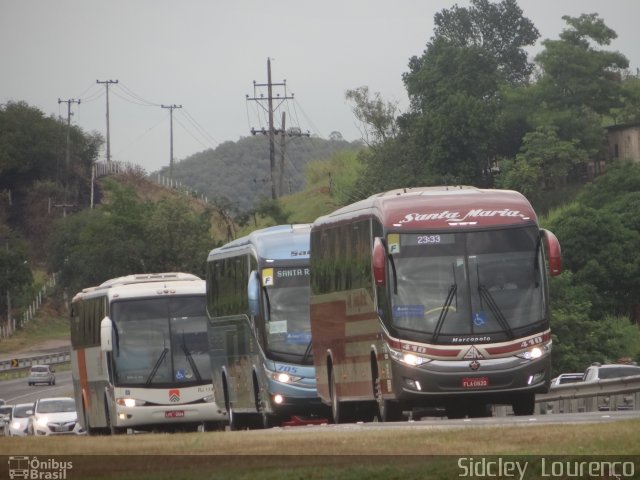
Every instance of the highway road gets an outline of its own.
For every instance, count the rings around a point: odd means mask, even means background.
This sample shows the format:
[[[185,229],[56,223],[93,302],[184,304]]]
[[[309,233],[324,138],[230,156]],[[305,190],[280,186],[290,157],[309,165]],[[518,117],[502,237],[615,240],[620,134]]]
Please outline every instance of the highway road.
[[[49,386],[47,385],[41,385],[29,386],[26,377],[23,378],[0,381],[0,398],[11,404],[32,402],[39,398],[62,396],[69,396],[73,397],[73,388],[70,370],[56,372],[56,385]]]
[[[354,424],[330,425],[292,427],[273,429],[275,431],[289,430],[294,431],[302,427],[307,431],[332,429],[347,430],[364,430],[384,428],[394,428],[411,426],[418,429],[423,427],[453,429],[471,426],[512,426],[558,424],[599,423],[636,418],[640,418],[640,410],[628,410],[630,411],[598,412],[537,415],[529,416],[513,416],[450,420],[443,417],[425,417],[418,421],[381,423],[373,422]],[[9,403],[27,403],[43,397],[64,396],[73,396],[71,373],[69,370],[56,372],[56,385],[52,386],[42,385],[28,386],[26,378],[0,381],[0,398],[4,399]]]

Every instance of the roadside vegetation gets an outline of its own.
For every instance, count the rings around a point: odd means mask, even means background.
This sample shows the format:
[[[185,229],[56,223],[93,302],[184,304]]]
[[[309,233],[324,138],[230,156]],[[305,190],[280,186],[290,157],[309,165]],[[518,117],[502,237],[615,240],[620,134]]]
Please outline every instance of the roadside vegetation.
[[[505,459],[533,462],[538,455],[566,461],[574,458],[585,460],[623,458],[637,462],[640,446],[637,441],[638,419],[630,421],[581,425],[529,425],[510,427],[463,426],[456,428],[421,427],[417,424],[396,428],[338,430],[330,426],[310,432],[302,428],[244,432],[221,432],[94,437],[34,438],[0,438],[0,447],[6,455],[71,455],[80,451],[85,455],[106,455],[106,457],[86,457],[92,461],[83,463],[88,471],[81,478],[100,478],[104,476],[123,478],[214,478],[237,479],[263,478],[284,480],[319,479],[404,478],[457,478],[460,471],[457,461],[460,456],[477,458],[499,456]],[[82,463],[82,457],[72,457],[74,461]],[[118,463],[111,460],[113,455],[118,455]]]

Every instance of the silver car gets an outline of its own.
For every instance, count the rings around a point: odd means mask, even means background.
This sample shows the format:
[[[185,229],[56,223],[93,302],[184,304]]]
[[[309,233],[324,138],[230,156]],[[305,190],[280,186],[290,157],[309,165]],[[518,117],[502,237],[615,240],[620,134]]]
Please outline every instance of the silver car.
[[[55,371],[52,366],[46,365],[35,365],[31,367],[30,372],[28,379],[28,386],[34,385],[38,383],[46,383],[49,385],[55,385]]]

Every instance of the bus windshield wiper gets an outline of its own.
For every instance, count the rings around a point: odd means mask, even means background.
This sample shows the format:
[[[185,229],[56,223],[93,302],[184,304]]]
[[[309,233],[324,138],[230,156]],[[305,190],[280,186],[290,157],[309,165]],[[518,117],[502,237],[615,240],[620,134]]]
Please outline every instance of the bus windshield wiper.
[[[390,254],[386,255],[388,256],[392,270],[393,274],[393,282],[394,292],[393,290],[394,295],[398,295],[398,287],[397,274],[395,262],[393,257],[394,256]],[[385,250],[386,248],[386,243],[385,245]]]
[[[510,340],[514,338],[514,334],[508,322],[501,311],[495,300],[493,296],[485,286],[479,284],[478,288],[480,295],[487,303],[490,309],[496,318],[498,322],[502,328],[507,334]]]
[[[271,311],[271,306],[269,294],[267,288],[263,286],[262,288],[263,292],[266,302],[266,306],[265,319],[267,322],[270,321]]]
[[[457,289],[457,284],[455,283],[450,286],[447,296],[443,305],[441,308],[440,314],[434,330],[433,340],[434,344],[437,340],[452,302],[456,295]]]
[[[183,331],[182,340],[182,349],[189,364],[196,377],[197,381],[202,381],[202,378],[196,364],[190,351],[187,347],[185,341],[185,336]]]
[[[146,386],[150,385],[158,370],[161,364],[169,351],[169,347],[164,347],[164,348],[154,366],[151,373],[150,374],[145,383]]]
[[[305,364],[306,361],[310,354],[312,350],[312,341],[310,341],[307,346],[304,354],[301,361],[301,364]]]

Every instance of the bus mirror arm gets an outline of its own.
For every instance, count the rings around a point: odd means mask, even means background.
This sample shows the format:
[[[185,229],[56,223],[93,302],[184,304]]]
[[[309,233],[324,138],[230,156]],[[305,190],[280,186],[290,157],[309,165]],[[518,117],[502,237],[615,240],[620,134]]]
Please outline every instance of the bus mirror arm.
[[[557,238],[551,231],[544,229],[540,229],[544,239],[548,257],[549,269],[550,276],[558,276],[562,271],[561,248]]]
[[[104,352],[109,352],[113,351],[113,323],[111,319],[106,315],[101,321],[100,334],[100,340],[101,350]]]
[[[248,297],[249,311],[251,315],[256,316],[260,315],[260,293],[261,285],[260,274],[255,270],[251,272],[248,283]]]

